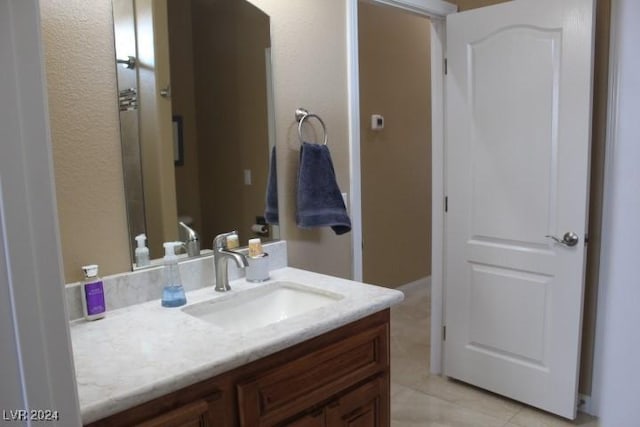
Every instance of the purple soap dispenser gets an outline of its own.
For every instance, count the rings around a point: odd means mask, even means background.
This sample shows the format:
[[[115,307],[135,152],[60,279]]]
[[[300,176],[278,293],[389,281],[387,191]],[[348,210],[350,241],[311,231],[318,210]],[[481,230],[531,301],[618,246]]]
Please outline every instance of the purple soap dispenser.
[[[81,287],[83,311],[86,320],[96,320],[105,317],[106,308],[103,284],[102,280],[98,276],[98,265],[93,264],[91,265],[83,266],[82,268],[85,277],[82,283]]]

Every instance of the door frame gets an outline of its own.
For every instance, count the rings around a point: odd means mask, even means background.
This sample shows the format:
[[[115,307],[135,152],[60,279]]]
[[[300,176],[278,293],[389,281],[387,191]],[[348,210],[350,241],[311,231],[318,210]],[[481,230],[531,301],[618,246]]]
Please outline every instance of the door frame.
[[[59,412],[59,420],[49,425],[81,425],[81,421],[66,304],[53,173],[52,149],[50,138],[39,0],[0,0],[0,76],[0,104],[0,126],[3,130],[0,140],[0,278],[0,312],[4,321],[0,323],[0,335],[4,345],[0,347],[0,359],[4,361],[0,369],[10,380],[0,394],[3,400],[16,406],[3,409],[47,409]]]
[[[446,24],[445,19],[447,15],[457,12],[458,6],[441,0],[368,0],[382,6],[393,7],[429,18],[431,22],[431,93],[432,115],[432,226],[431,319],[430,372],[436,374],[442,373],[442,355],[443,299],[444,214],[444,73]],[[360,109],[358,33],[358,0],[347,0],[347,51],[348,81],[349,140],[350,174],[349,203],[352,222],[352,280],[363,281],[361,184]]]

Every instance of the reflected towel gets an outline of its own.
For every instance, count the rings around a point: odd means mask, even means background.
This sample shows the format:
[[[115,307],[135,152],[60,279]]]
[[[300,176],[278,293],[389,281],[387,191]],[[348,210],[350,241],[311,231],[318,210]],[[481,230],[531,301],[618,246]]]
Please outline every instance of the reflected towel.
[[[277,182],[276,152],[276,147],[274,146],[271,151],[270,166],[266,194],[265,220],[268,224],[277,225],[279,224],[278,197]]]
[[[351,223],[339,188],[337,184],[335,173],[329,150],[326,145],[312,144],[304,142],[301,147],[297,194],[297,213],[296,217],[297,225],[302,228],[310,228],[330,226],[337,235],[345,234],[351,230]]]

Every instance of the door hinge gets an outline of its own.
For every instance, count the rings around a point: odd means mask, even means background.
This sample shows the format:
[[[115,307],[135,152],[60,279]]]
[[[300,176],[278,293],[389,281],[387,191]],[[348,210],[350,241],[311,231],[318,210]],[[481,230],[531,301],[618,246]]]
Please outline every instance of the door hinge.
[[[446,325],[443,325],[442,334],[442,340],[445,341],[446,341]]]
[[[445,196],[445,212],[448,212],[448,198],[449,197]]]
[[[587,246],[589,242],[589,237],[588,233],[585,233],[584,238],[584,245]]]
[[[448,61],[446,57],[444,60],[444,74],[447,75],[448,73]]]

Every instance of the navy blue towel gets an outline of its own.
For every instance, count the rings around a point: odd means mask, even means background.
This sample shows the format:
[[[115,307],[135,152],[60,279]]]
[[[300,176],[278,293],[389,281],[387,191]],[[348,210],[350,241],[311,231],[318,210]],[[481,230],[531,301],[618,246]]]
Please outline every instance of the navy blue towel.
[[[276,148],[274,145],[271,152],[270,167],[267,185],[266,196],[265,219],[268,224],[279,225],[278,197],[277,182],[276,152]]]
[[[314,144],[304,142],[301,147],[297,194],[297,213],[296,217],[297,225],[302,228],[309,228],[330,226],[337,235],[345,234],[351,230],[351,223],[339,188],[337,184],[335,173],[329,150],[326,145]]]

